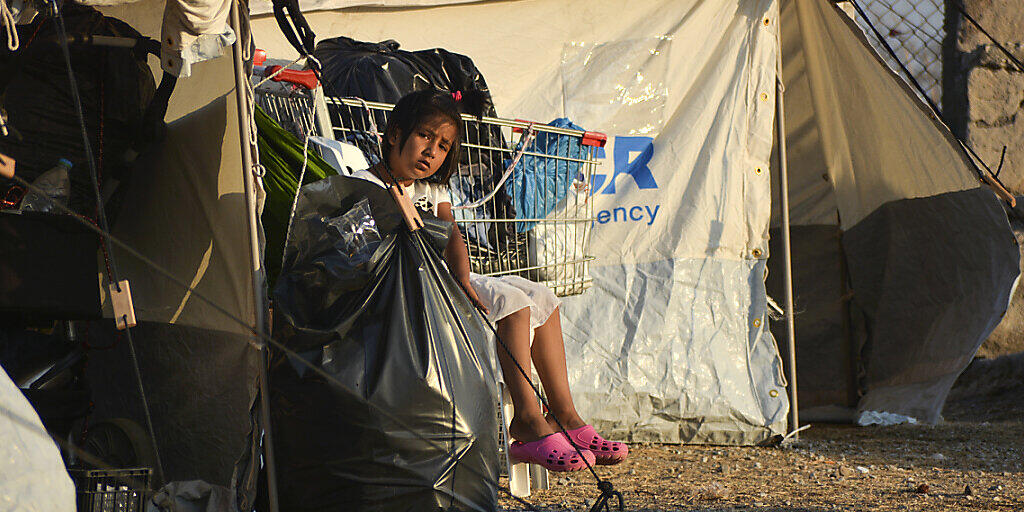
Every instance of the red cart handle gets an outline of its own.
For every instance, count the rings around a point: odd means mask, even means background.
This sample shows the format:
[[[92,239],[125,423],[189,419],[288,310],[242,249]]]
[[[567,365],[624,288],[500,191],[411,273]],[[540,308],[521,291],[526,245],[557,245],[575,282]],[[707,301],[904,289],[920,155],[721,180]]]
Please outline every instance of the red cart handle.
[[[270,80],[277,82],[286,82],[304,87],[311,90],[319,86],[319,82],[315,74],[312,70],[294,70],[288,69],[278,72],[283,67],[278,65],[267,66],[264,70],[264,76],[268,77],[278,73]]]
[[[604,148],[608,140],[606,134],[599,132],[585,131],[580,142],[583,145]],[[522,133],[524,129],[519,127],[513,127],[512,129],[513,133]],[[531,124],[539,124],[533,122],[521,119],[516,119],[516,121]]]

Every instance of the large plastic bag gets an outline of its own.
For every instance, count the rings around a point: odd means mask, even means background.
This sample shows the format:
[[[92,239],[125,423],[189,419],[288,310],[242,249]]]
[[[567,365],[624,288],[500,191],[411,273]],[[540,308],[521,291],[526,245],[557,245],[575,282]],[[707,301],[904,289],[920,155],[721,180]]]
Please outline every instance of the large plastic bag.
[[[365,180],[336,176],[302,187],[275,295],[275,336],[331,378],[312,370],[294,357],[278,353],[272,364],[271,407],[282,510],[360,510],[364,511],[489,510],[496,509],[497,439],[495,378],[488,332],[439,258],[452,226],[423,213],[427,227],[411,234],[405,227],[388,192]],[[381,410],[398,418],[404,426],[386,417]]]
[[[530,144],[505,185],[506,190],[511,197],[518,218],[544,218],[558,206],[566,197],[569,187],[580,174],[581,162],[585,155],[579,138],[541,131]],[[547,124],[551,126],[584,131],[566,118],[558,118]],[[530,230],[538,223],[525,221],[516,223],[516,230],[523,233]],[[511,165],[511,158],[505,165]],[[516,151],[522,149],[517,145]]]
[[[390,40],[377,43],[359,41],[342,36],[319,41],[313,54],[323,65],[323,80],[327,83],[327,95],[348,96],[389,103],[395,103],[403,96],[413,91],[433,88],[454,91],[478,90],[488,92],[488,87],[482,75],[469,57],[439,48],[415,51],[402,50],[398,41]],[[495,116],[493,107],[476,114]]]

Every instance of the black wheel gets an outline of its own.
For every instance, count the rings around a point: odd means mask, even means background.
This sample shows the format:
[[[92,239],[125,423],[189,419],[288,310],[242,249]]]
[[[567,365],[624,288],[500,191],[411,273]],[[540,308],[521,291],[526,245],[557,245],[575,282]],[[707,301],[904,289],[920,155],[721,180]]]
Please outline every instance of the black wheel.
[[[108,466],[115,468],[155,468],[156,461],[150,437],[144,428],[132,420],[124,418],[115,418],[98,422],[90,426],[82,445],[82,450],[95,457]],[[82,460],[83,465],[92,466],[89,460]]]

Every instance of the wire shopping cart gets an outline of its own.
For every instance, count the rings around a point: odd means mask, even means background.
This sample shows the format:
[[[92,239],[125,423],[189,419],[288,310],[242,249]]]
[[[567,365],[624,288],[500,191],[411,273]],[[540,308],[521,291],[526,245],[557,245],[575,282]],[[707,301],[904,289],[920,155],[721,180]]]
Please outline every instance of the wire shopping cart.
[[[592,284],[587,267],[594,258],[588,252],[590,232],[593,224],[593,203],[589,201],[591,176],[597,163],[598,151],[606,142],[604,134],[511,119],[472,116],[463,114],[464,135],[460,165],[450,182],[453,213],[467,243],[472,271],[489,276],[516,275],[545,284],[560,296],[580,294]],[[326,108],[332,133],[328,135],[314,108],[314,92],[302,87],[282,88],[280,84],[256,88],[256,103],[281,125],[298,136],[321,135],[358,146],[371,164],[380,160],[379,139],[393,105],[352,98],[325,98],[321,108]]]

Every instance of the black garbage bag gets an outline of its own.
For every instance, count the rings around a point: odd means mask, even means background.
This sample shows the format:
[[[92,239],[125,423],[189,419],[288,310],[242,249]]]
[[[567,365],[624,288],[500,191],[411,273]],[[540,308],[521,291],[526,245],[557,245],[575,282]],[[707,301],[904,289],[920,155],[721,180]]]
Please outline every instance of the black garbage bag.
[[[280,275],[275,291],[275,337],[331,379],[281,352],[273,358],[270,380],[272,417],[281,510],[300,511],[353,510],[370,511],[485,510],[496,509],[497,437],[495,378],[489,333],[439,258],[452,226],[424,213],[426,228],[409,233],[388,193],[371,182],[337,175],[302,187]]]
[[[313,55],[322,63],[322,75],[328,95],[343,97],[355,97],[370,101],[396,103],[401,97],[416,90],[433,89],[452,91],[478,90],[486,96],[479,106],[466,101],[463,109],[470,115],[497,117],[486,80],[469,57],[438,48],[414,51],[402,50],[398,42],[391,40],[375,43],[359,41],[346,37],[336,37],[318,42]],[[463,141],[474,148],[463,147],[459,168],[449,183],[463,199],[470,201],[480,199],[496,188],[504,171],[504,159],[508,154],[500,149],[481,149],[509,147],[497,125],[477,122],[467,124]],[[526,239],[511,228],[511,223],[489,223],[490,248],[500,248],[504,254],[527,254]],[[504,189],[500,189],[487,207],[488,214],[503,219],[517,218],[512,199]],[[364,109],[339,109],[337,114],[345,126],[366,127],[370,125]],[[361,133],[347,133],[346,141],[368,150]],[[474,261],[474,270],[483,273],[508,269],[494,268]],[[369,161],[375,161],[376,144],[370,148]],[[379,116],[375,121],[380,128],[386,125],[386,120]],[[486,245],[473,252],[487,251]],[[525,266],[525,261],[511,266]]]
[[[327,93],[336,96],[349,96],[394,104],[403,96],[416,90],[435,89],[454,91],[478,90],[489,94],[487,82],[469,57],[438,48],[418,51],[401,50],[398,41],[391,40],[375,43],[358,41],[344,36],[321,40],[315,47],[314,55],[322,64],[322,77],[326,84]],[[492,104],[483,111],[474,114],[492,116],[496,115]]]
[[[485,79],[469,57],[438,48],[415,51],[402,50],[398,42],[391,40],[375,43],[357,41],[347,37],[337,37],[318,42],[313,54],[322,63],[322,77],[327,94],[339,97],[356,97],[366,100],[393,104],[407,94],[418,90],[437,89],[455,92],[474,90],[484,95],[483,101],[465,109],[471,115],[497,117]],[[499,128],[492,126],[478,125],[466,131],[467,142],[477,145],[500,148],[508,147]],[[491,175],[501,176],[504,153],[497,151],[476,151],[472,163],[479,167],[487,167]],[[346,119],[361,114],[342,109],[339,113],[347,126],[369,126],[361,119]],[[462,156],[461,167],[470,166],[470,151],[464,151]],[[379,126],[385,126],[385,119],[375,119]]]

